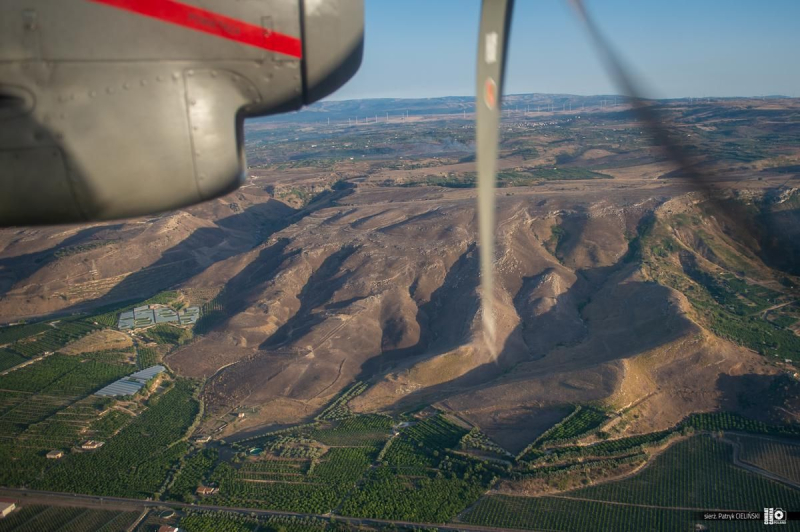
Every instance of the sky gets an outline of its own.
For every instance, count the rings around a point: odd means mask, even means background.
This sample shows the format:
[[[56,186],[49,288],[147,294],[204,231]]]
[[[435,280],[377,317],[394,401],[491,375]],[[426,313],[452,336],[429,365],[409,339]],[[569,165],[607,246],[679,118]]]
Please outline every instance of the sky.
[[[585,0],[599,26],[635,74],[646,96],[660,98],[727,96],[800,95],[800,0]],[[365,0],[365,51],[361,68],[351,81],[328,99],[336,100],[390,97],[411,98],[474,94],[474,79],[480,0]],[[505,93],[566,93],[584,95],[619,93],[606,73],[566,0],[516,0],[508,56]]]

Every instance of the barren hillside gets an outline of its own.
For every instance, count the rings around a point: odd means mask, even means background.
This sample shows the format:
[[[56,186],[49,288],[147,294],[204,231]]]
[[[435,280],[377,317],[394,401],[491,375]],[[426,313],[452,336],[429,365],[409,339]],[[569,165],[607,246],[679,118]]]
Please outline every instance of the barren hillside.
[[[194,208],[146,219],[76,227],[6,229],[0,232],[0,319],[7,322],[54,313],[73,313],[122,301],[143,300],[164,289],[176,289],[197,305],[213,300],[220,310],[196,331],[194,340],[169,354],[165,361],[177,374],[206,380],[204,391],[211,426],[235,408],[248,407],[254,414],[225,428],[228,433],[308,418],[354,381],[368,382],[369,389],[349,404],[355,411],[409,410],[432,403],[476,424],[509,448],[520,448],[560,417],[568,405],[593,403],[617,412],[626,432],[646,432],[672,426],[689,413],[724,408],[780,418],[780,396],[760,410],[742,394],[757,384],[767,390],[796,347],[796,261],[782,252],[797,232],[797,193],[787,184],[785,172],[763,162],[776,156],[768,153],[745,165],[731,166],[718,200],[710,201],[644,142],[626,114],[603,115],[586,126],[571,115],[560,123],[508,130],[498,193],[496,267],[497,359],[484,348],[480,327],[475,205],[463,128],[432,124],[425,153],[399,166],[396,157],[343,158],[317,166],[294,162],[313,141],[276,141],[286,159],[253,168],[247,185],[229,196]],[[743,237],[719,209],[722,202],[744,206],[751,232]],[[347,131],[341,139],[375,148],[378,130]],[[386,143],[407,141],[407,126]]]

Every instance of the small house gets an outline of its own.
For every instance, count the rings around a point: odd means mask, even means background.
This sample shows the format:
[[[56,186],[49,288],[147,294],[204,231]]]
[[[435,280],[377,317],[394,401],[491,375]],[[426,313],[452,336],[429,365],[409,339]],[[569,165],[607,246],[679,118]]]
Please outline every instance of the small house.
[[[196,494],[200,496],[208,496],[217,493],[218,489],[218,488],[207,486],[199,486],[196,490]]]
[[[178,532],[181,530],[177,527],[176,527],[169,525],[162,525],[158,528],[158,532]]]
[[[10,499],[0,498],[0,518],[4,518],[16,509],[16,500]]]
[[[47,459],[51,459],[56,460],[61,458],[64,456],[64,452],[61,450],[56,449],[58,450],[52,450],[47,453],[46,456]]]
[[[105,442],[93,440],[88,440],[81,444],[81,449],[86,450],[94,450],[99,448],[103,446]]]

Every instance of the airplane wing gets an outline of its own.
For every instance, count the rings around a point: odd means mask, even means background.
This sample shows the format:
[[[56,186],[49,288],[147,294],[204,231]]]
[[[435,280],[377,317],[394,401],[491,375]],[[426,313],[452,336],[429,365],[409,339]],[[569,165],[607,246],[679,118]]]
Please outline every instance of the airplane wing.
[[[245,118],[290,111],[325,97],[346,82],[360,67],[363,45],[363,0],[71,0],[3,0],[0,9],[0,226],[75,222],[121,218],[175,209],[222,195],[241,185],[245,170],[242,127]]]

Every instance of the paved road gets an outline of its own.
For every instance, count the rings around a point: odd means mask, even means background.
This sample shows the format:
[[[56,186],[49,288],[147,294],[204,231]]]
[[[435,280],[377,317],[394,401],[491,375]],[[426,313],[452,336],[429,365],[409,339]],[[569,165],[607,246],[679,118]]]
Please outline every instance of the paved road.
[[[54,506],[73,506],[94,508],[138,510],[144,508],[162,508],[204,510],[234,512],[247,515],[293,517],[312,517],[327,519],[334,517],[336,521],[345,522],[352,525],[379,526],[393,525],[401,527],[415,527],[420,528],[435,527],[441,530],[454,532],[458,531],[479,532],[520,532],[515,529],[488,527],[472,525],[429,523],[360,518],[326,514],[309,514],[281,511],[262,510],[247,508],[146,500],[118,497],[108,497],[11,488],[0,488],[0,496],[19,500],[21,505],[27,504],[44,504]],[[543,529],[537,532],[548,532]]]

